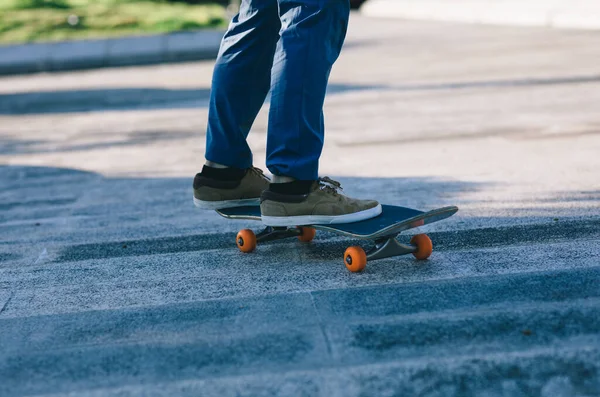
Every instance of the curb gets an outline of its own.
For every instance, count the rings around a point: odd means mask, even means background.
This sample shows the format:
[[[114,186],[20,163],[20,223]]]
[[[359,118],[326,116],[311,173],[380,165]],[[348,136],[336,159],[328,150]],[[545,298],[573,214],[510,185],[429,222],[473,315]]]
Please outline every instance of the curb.
[[[179,32],[157,35],[116,38],[110,39],[66,41],[62,42],[0,46],[0,75],[26,74],[30,73],[68,71],[108,67],[142,65],[181,62],[214,59],[218,53],[221,40],[225,32],[221,30],[204,30],[192,32]]]
[[[366,16],[409,19],[498,25],[531,26],[573,29],[600,29],[600,4],[590,0],[523,0],[519,1],[511,0],[463,0],[459,1],[443,0],[368,0],[361,9],[361,13]]]

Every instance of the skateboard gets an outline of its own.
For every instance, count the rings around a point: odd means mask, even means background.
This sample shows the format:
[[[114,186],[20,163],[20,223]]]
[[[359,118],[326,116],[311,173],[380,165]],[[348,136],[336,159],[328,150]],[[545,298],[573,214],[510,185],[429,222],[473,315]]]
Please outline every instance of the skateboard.
[[[373,246],[367,253],[361,246],[352,246],[346,249],[344,256],[344,265],[352,272],[359,272],[364,270],[368,261],[398,256],[412,253],[417,260],[425,260],[431,255],[433,247],[431,239],[425,234],[418,234],[412,237],[409,244],[404,244],[398,241],[398,235],[407,230],[442,220],[454,215],[459,209],[455,206],[449,206],[425,212],[410,208],[388,205],[382,205],[382,213],[377,217],[358,222],[342,224],[305,225],[285,227],[272,227],[268,226],[258,234],[249,229],[240,230],[236,238],[236,243],[240,251],[247,253],[254,251],[259,243],[293,237],[297,237],[301,242],[309,242],[314,239],[317,229],[334,233],[353,238],[373,241]],[[229,219],[261,221],[260,206],[242,206],[216,210],[218,214]]]

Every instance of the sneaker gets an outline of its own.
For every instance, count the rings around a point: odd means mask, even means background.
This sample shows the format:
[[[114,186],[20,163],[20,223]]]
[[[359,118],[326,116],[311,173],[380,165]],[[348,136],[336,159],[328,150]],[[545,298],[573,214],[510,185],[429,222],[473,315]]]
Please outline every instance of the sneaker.
[[[262,191],[268,189],[270,181],[259,168],[252,167],[246,170],[241,180],[219,180],[207,177],[200,173],[195,176],[193,184],[194,193],[194,205],[202,209],[213,210],[234,207],[259,205]]]
[[[262,221],[265,225],[277,227],[306,225],[352,223],[372,218],[381,214],[382,208],[378,201],[368,200],[360,200],[347,197],[340,193],[341,187],[340,183],[326,177],[312,183],[309,194],[295,195],[277,193],[266,189],[261,196],[261,207]]]

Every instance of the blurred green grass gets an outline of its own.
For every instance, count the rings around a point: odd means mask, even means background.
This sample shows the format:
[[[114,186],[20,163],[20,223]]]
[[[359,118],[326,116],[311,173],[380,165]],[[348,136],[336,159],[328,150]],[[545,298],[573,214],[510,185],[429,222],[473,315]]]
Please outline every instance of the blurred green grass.
[[[223,4],[213,3],[191,4],[161,0],[0,0],[0,43],[5,44],[121,36],[191,30],[226,26],[226,12]]]

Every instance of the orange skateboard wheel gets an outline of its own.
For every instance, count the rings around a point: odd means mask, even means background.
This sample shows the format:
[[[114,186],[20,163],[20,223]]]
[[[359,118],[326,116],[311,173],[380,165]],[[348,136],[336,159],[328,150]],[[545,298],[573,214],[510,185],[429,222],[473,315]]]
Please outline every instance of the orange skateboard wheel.
[[[348,248],[347,248],[344,254],[344,262],[348,270],[352,272],[359,272],[365,269],[367,261],[367,256],[365,252],[361,247],[357,246],[353,246]]]
[[[316,234],[316,230],[315,228],[307,227],[297,227],[301,230],[301,234],[297,238],[302,242],[311,242],[314,238]]]
[[[409,243],[417,248],[417,250],[413,254],[417,260],[425,260],[431,255],[433,248],[432,242],[430,238],[425,234],[419,234],[412,237]]]
[[[257,245],[257,241],[256,236],[252,230],[246,229],[242,229],[244,230],[239,231],[236,238],[236,242],[239,249],[243,252],[248,253],[254,251]]]

